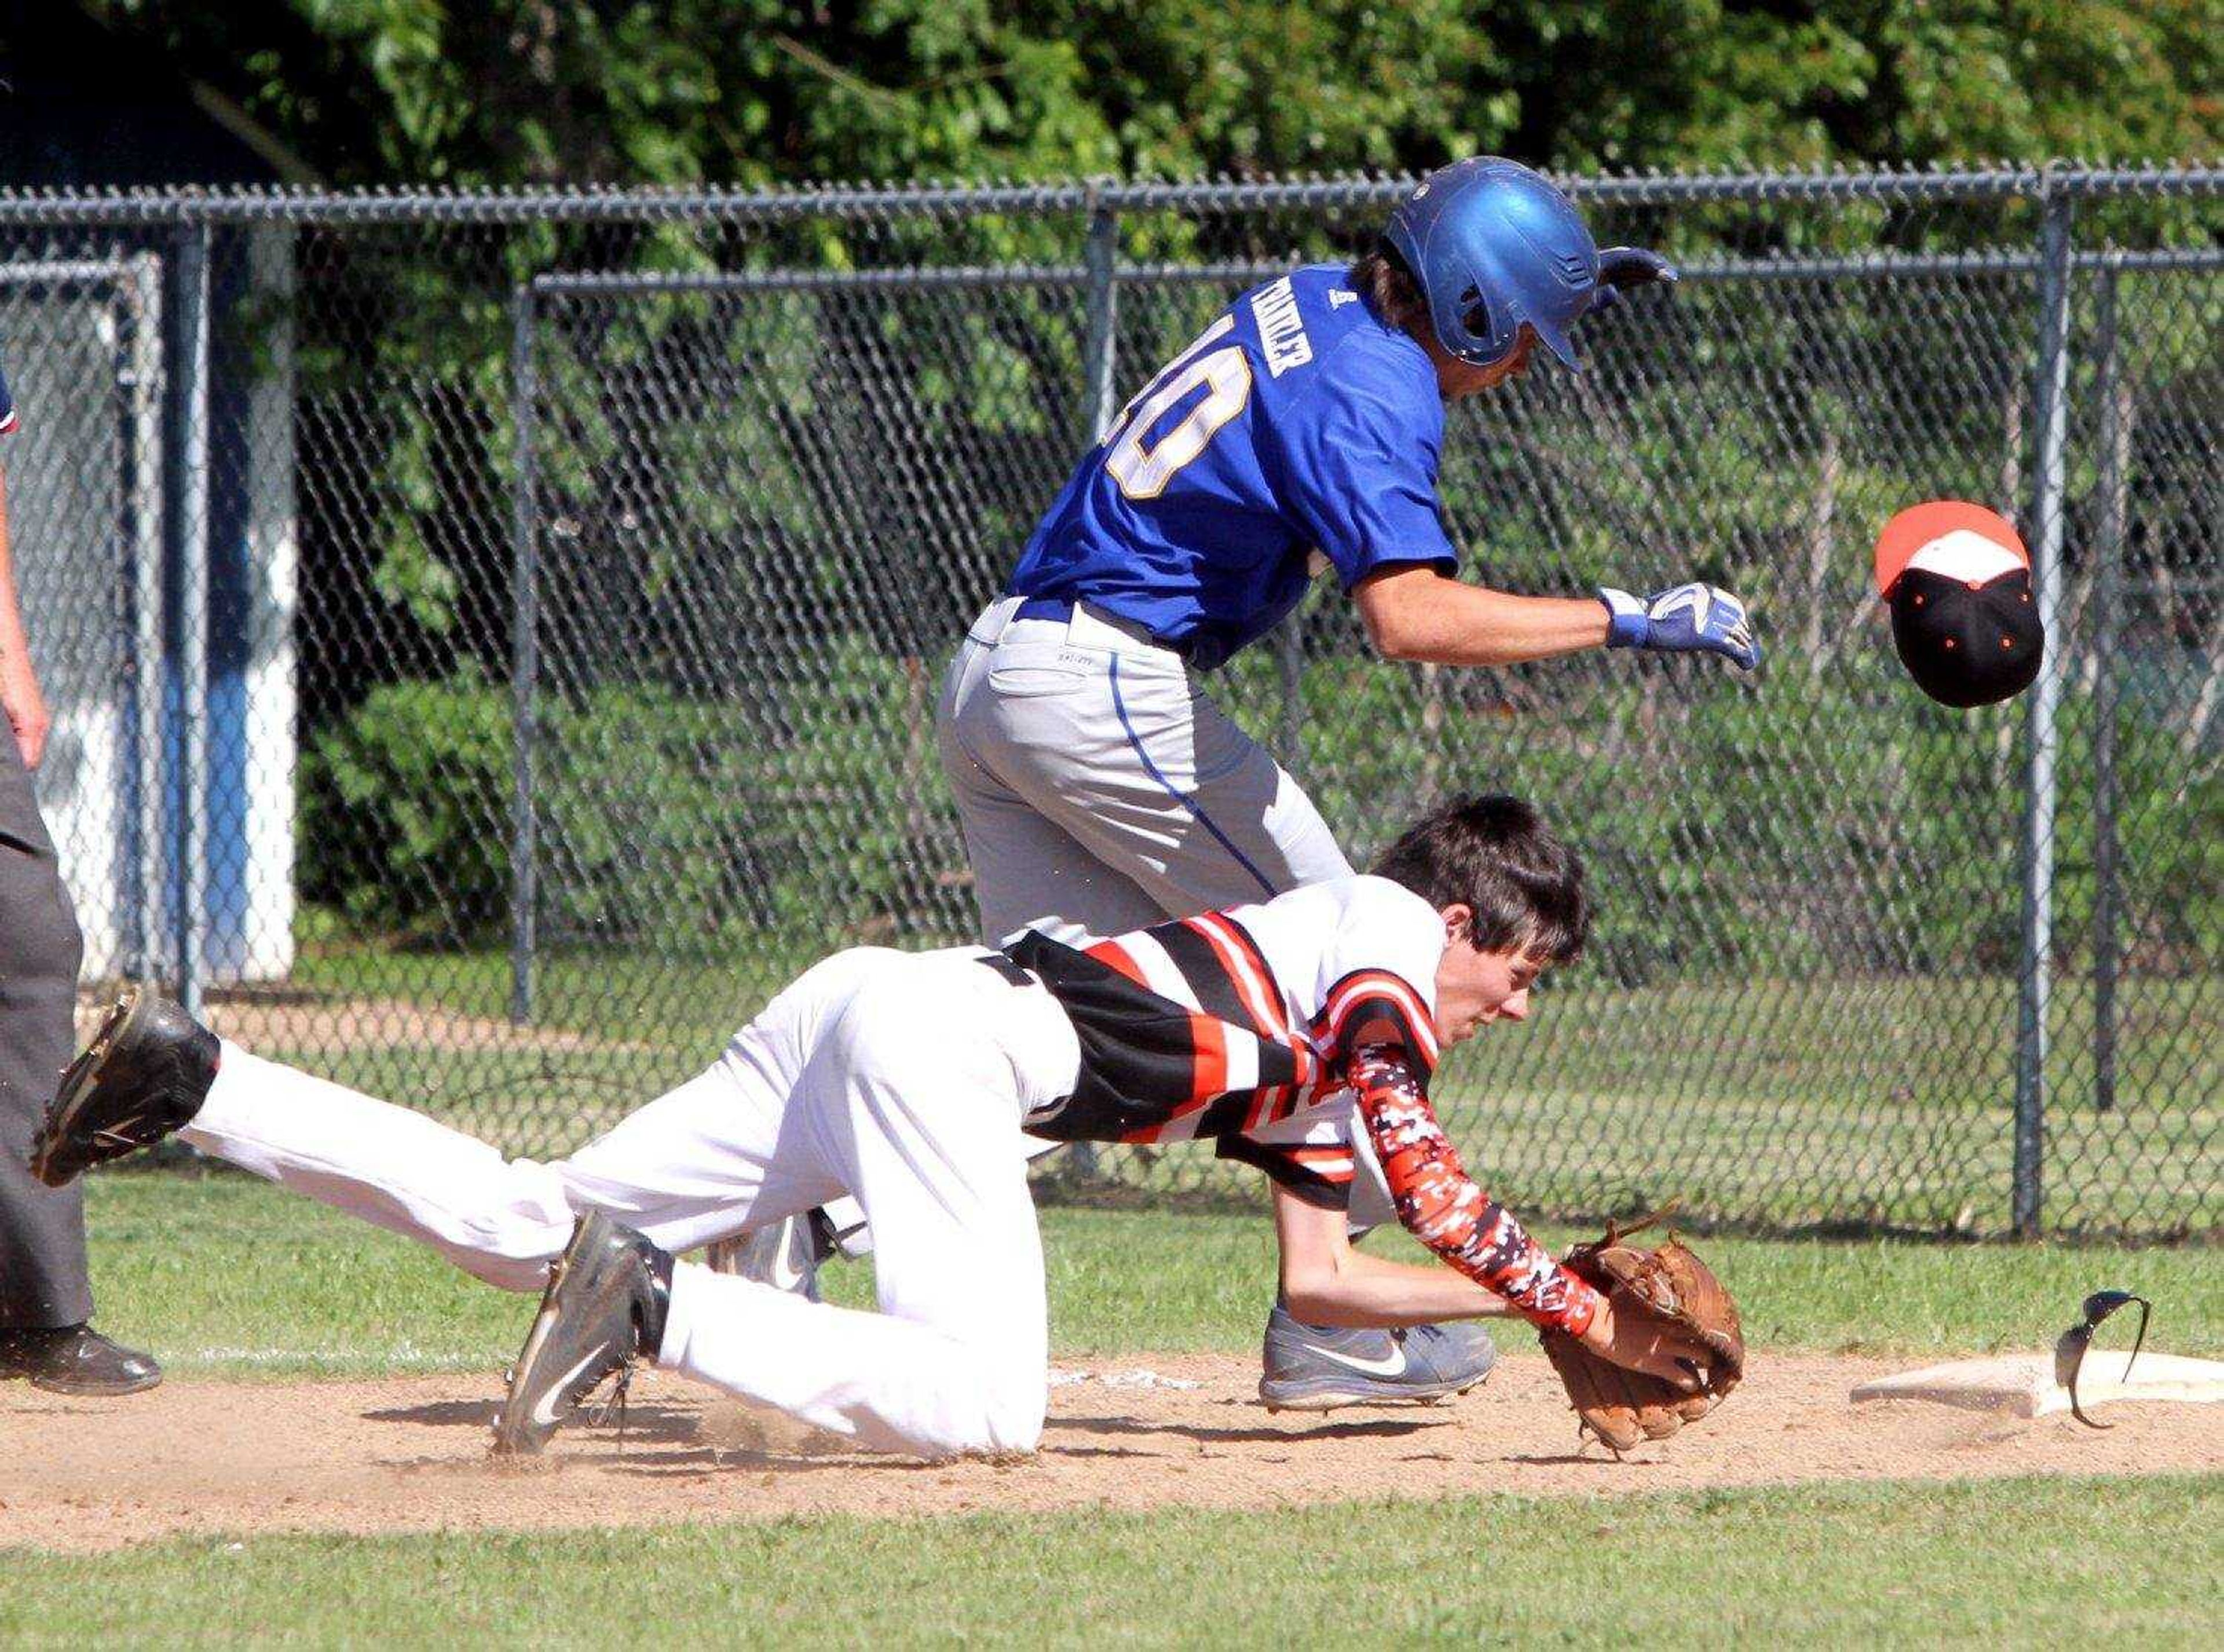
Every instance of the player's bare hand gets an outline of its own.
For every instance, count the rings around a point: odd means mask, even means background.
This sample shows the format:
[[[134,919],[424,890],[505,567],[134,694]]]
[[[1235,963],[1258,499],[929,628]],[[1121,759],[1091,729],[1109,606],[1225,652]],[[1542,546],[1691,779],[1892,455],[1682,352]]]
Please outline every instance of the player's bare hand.
[[[26,769],[35,769],[42,757],[51,723],[50,712],[28,660],[12,651],[0,656],[0,715],[4,715]]]
[[[1699,1374],[1710,1367],[1710,1353],[1700,1342],[1677,1335],[1673,1328],[1633,1316],[1627,1321],[1618,1321],[1609,1301],[1602,1302],[1581,1341],[1595,1353],[1617,1364],[1661,1379],[1683,1392],[1696,1393],[1704,1385]]]

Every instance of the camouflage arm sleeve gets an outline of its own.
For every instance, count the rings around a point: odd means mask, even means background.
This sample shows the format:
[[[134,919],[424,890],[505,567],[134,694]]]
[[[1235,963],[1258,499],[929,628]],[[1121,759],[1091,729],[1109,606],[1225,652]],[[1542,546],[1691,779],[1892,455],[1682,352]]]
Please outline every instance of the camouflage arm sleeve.
[[[1369,1042],[1355,1050],[1347,1067],[1359,1110],[1403,1225],[1447,1264],[1510,1301],[1531,1322],[1580,1336],[1588,1329],[1602,1301],[1599,1292],[1563,1268],[1516,1220],[1469,1176],[1428,1101],[1422,1071],[1403,1042]]]

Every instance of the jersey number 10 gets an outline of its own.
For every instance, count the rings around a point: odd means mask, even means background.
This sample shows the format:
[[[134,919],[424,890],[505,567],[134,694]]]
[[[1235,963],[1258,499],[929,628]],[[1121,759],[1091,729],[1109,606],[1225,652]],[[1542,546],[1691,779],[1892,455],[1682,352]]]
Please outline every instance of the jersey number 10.
[[[1109,448],[1104,466],[1128,498],[1139,501],[1159,497],[1175,474],[1202,453],[1214,434],[1244,408],[1254,382],[1248,359],[1240,345],[1216,350],[1209,348],[1234,328],[1235,317],[1223,314],[1127,405],[1102,439]],[[1162,417],[1202,386],[1207,392],[1180,422],[1147,447],[1143,437]]]

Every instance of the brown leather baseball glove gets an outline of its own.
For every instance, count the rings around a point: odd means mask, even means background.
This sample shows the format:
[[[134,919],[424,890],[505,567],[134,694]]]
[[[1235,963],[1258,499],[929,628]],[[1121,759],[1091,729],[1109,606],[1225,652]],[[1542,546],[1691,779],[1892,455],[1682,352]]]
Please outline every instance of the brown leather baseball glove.
[[[1611,1225],[1602,1241],[1574,1247],[1563,1260],[1564,1265],[1606,1295],[1618,1324],[1652,1322],[1701,1352],[1701,1391],[1684,1394],[1663,1379],[1614,1364],[1563,1331],[1545,1331],[1543,1345],[1585,1428],[1618,1453],[1648,1439],[1665,1439],[1705,1415],[1736,1385],[1744,1370],[1745,1351],[1738,1309],[1726,1288],[1696,1254],[1672,1236],[1648,1250],[1626,1244],[1627,1234],[1655,1219],[1649,1217],[1626,1231]]]

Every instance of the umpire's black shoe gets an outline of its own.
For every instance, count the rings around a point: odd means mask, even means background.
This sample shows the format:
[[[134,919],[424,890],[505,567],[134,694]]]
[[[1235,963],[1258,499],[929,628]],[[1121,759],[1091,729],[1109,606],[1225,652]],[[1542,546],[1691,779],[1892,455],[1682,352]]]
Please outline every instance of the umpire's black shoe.
[[[142,1392],[161,1382],[161,1368],[150,1355],[123,1346],[85,1324],[60,1328],[0,1330],[0,1378],[25,1377],[36,1388],[77,1397],[113,1397]]]
[[[621,1395],[637,1359],[654,1358],[663,1337],[673,1274],[673,1258],[642,1235],[597,1212],[580,1219],[549,1281],[538,1315],[510,1377],[506,1400],[496,1426],[494,1449],[497,1456],[536,1454],[586,1396],[613,1374],[619,1376]]]
[[[220,1047],[216,1036],[191,1018],[180,1007],[145,986],[132,986],[122,993],[93,1038],[68,1068],[34,1142],[30,1168],[49,1187],[63,1187],[86,1168],[154,1144],[186,1125],[197,1114],[218,1071]]]

